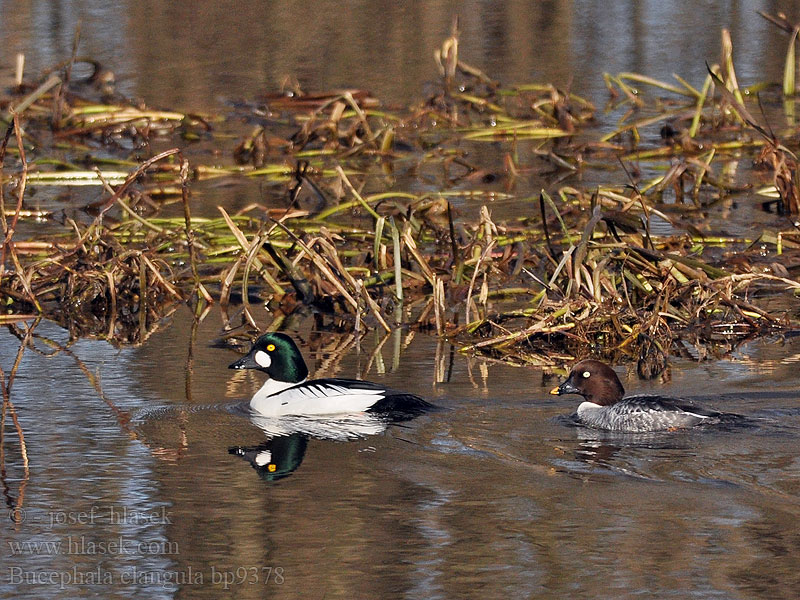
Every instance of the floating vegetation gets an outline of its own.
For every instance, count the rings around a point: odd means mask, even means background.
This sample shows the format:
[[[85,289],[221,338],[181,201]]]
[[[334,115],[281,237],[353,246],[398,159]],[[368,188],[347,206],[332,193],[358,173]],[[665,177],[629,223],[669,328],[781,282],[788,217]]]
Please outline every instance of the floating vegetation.
[[[69,81],[69,64],[40,84],[21,84],[0,102],[6,132],[0,152],[0,213],[4,237],[0,267],[0,295],[8,320],[35,313],[60,322],[75,336],[102,336],[118,344],[142,343],[180,303],[189,303],[199,318],[218,305],[229,331],[277,328],[287,315],[307,311],[323,326],[350,330],[416,328],[454,340],[463,350],[511,361],[550,364],[570,356],[623,352],[639,359],[641,373],[657,373],[671,351],[796,328],[800,237],[787,216],[800,214],[795,131],[774,131],[764,119],[754,117],[754,94],[737,83],[729,37],[724,33],[722,59],[699,89],[677,76],[675,85],[633,73],[606,74],[614,109],[626,111],[613,132],[594,128],[595,109],[588,101],[544,83],[505,88],[459,58],[457,30],[435,54],[442,75],[439,92],[407,110],[389,110],[365,91],[352,90],[312,95],[297,89],[233,106],[226,118],[147,109],[88,82]],[[734,235],[710,231],[704,222],[707,212],[731,197],[776,211],[774,229]],[[203,211],[202,181],[262,181],[262,201],[247,206]],[[45,190],[73,190],[77,185],[100,189],[76,211],[59,210],[57,198],[43,211],[34,207]],[[523,178],[541,178],[541,191],[518,193]],[[743,181],[739,164],[747,161],[765,170]],[[607,184],[582,185],[587,172],[601,172]],[[516,211],[497,219],[497,202],[514,202]],[[669,97],[644,101],[651,90]],[[795,88],[787,73],[784,91]]]

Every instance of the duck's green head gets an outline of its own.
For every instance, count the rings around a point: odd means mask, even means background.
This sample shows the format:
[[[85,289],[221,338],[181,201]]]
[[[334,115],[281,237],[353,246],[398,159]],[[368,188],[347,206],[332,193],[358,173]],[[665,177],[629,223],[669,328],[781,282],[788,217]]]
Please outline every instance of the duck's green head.
[[[297,383],[306,379],[308,375],[308,369],[300,352],[292,338],[285,334],[272,331],[261,336],[256,340],[248,354],[228,366],[232,369],[256,369],[265,372],[272,379],[279,381],[291,383]]]

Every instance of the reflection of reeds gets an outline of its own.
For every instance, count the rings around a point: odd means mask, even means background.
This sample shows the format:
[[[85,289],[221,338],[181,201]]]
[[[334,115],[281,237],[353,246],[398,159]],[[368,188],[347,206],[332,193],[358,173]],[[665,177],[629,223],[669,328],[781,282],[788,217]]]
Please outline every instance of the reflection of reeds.
[[[7,503],[11,508],[10,516],[18,527],[22,521],[22,511],[26,486],[30,476],[29,458],[24,433],[14,405],[11,399],[11,388],[16,375],[25,349],[30,342],[36,324],[29,326],[21,337],[20,344],[12,367],[7,375],[0,365],[0,391],[2,395],[2,408],[0,412],[0,478],[2,482]],[[6,461],[6,441],[5,436],[7,415],[10,416],[17,434],[19,442],[19,449],[23,470],[23,476],[20,481],[16,499],[12,497],[6,481],[7,472]],[[8,326],[13,329],[13,325]]]

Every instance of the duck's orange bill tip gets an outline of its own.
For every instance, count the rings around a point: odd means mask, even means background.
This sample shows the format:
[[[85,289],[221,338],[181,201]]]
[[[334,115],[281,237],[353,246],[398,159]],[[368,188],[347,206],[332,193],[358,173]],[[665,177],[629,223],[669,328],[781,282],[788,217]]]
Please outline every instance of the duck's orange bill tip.
[[[556,388],[551,389],[549,393],[552,395],[560,395],[559,389],[558,387],[554,387]]]

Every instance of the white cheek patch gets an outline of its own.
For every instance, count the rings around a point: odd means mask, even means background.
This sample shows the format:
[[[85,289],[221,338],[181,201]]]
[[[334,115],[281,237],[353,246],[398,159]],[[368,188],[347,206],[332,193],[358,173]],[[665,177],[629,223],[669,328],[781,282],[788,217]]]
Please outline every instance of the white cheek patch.
[[[271,364],[271,357],[266,352],[258,350],[255,354],[254,358],[256,363],[261,367],[265,369],[269,368]]]

